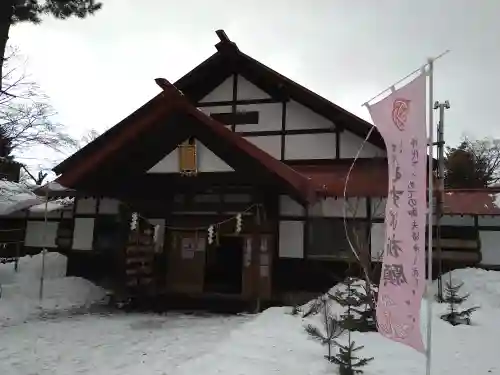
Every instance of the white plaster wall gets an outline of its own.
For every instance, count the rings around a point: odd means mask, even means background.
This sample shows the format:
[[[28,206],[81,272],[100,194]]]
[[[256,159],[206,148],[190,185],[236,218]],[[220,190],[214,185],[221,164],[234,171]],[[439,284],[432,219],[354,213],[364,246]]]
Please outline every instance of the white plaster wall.
[[[252,143],[261,149],[277,159],[281,159],[281,136],[257,136],[245,137],[246,140]]]
[[[233,75],[231,75],[211,92],[199,101],[201,102],[224,101],[228,101],[232,100],[233,82]]]
[[[106,198],[104,198],[100,200],[99,205],[99,214],[117,214],[119,213],[119,209],[120,203],[118,200],[114,199]]]
[[[228,113],[232,112],[232,107],[230,106],[211,106],[209,107],[200,107],[199,110],[205,114],[209,116],[213,114],[222,113]],[[225,124],[226,128],[230,129],[232,125],[226,125]],[[231,99],[229,100],[232,100],[232,96]]]
[[[286,130],[307,129],[323,129],[334,128],[334,124],[329,120],[312,111],[306,107],[294,101],[289,101],[286,106],[287,111],[286,120]]]
[[[274,131],[281,130],[282,122],[282,103],[268,103],[262,104],[237,105],[237,111],[259,111],[259,120],[258,124],[244,124],[236,126],[236,131],[239,132],[268,131]]]
[[[197,140],[197,150],[198,172],[226,172],[233,171],[235,170],[231,167],[203,144]]]
[[[481,226],[500,226],[500,217],[498,216],[479,216],[478,219],[478,225]]]
[[[197,152],[198,172],[222,172],[235,171],[231,167],[210,150],[204,144],[197,140],[196,142]],[[149,169],[147,173],[179,173],[179,149],[175,149],[163,158],[151,168]]]
[[[55,248],[56,246],[55,240],[56,240],[57,233],[59,222],[51,221],[46,223],[46,227],[44,221],[27,221],[26,231],[25,236],[24,245],[30,247],[40,247]]]
[[[343,217],[345,209],[346,217],[367,218],[366,207],[366,202],[365,198],[348,198],[347,203],[347,207],[344,207],[345,200],[342,198],[337,198],[330,197],[319,201],[313,206],[310,209],[309,215],[319,217]]]
[[[285,159],[289,160],[306,159],[318,159],[335,158],[336,154],[336,135],[333,133],[326,133],[322,134],[311,134],[289,135],[285,135]]]
[[[371,254],[372,260],[380,261],[380,257],[383,253],[385,237],[385,223],[372,223],[370,235],[371,245]]]
[[[348,131],[345,131],[340,134],[340,158],[354,158],[358,152],[363,142],[363,139]],[[368,142],[367,141],[364,145],[359,157],[363,158],[378,157],[383,157],[386,155],[385,150],[379,148]]]
[[[303,258],[304,256],[303,240],[304,232],[304,226],[302,221],[280,221],[279,226],[279,257],[284,258]]]
[[[482,259],[481,264],[486,265],[500,265],[500,231],[480,231],[479,234],[481,243],[481,247]]]
[[[444,226],[469,226],[473,227],[474,225],[474,220],[473,216],[442,216],[440,224]]]
[[[372,218],[384,218],[385,216],[385,210],[387,198],[382,198],[374,197],[372,198],[371,199],[371,212]]]
[[[77,201],[76,213],[79,214],[96,214],[97,204],[97,203],[96,199],[92,198],[78,198]]]
[[[94,223],[94,218],[75,218],[75,223],[73,235],[73,245],[72,249],[79,250],[92,250],[93,239]]]
[[[266,99],[271,97],[267,93],[256,86],[240,75],[238,75],[237,90],[237,100],[261,99]]]
[[[179,172],[179,153],[178,149],[174,149],[173,151],[168,154],[152,167],[149,169],[147,173],[175,173]]]
[[[288,196],[287,195],[284,195],[280,196],[280,214],[284,216],[304,216],[305,212],[305,211],[304,207]]]

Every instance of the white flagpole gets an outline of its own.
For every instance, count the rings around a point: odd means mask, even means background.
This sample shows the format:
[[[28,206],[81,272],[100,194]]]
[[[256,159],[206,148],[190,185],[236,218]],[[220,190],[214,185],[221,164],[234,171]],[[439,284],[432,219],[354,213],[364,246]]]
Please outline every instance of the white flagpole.
[[[421,71],[426,68],[426,66],[430,64],[431,60],[433,62],[439,59],[451,51],[449,50],[445,50],[444,52],[437,56],[431,59],[428,59],[428,62],[422,66],[416,69],[388,87],[380,92],[376,95],[361,105],[368,108],[370,102],[377,98],[388,91],[389,90],[393,91],[395,88],[395,86],[420,71]]]
[[[428,107],[429,105],[428,124],[428,148],[429,152],[428,165],[428,222],[427,269],[428,276],[427,291],[427,336],[426,359],[426,375],[431,375],[432,343],[432,305],[433,301],[432,282],[432,271],[433,253],[432,249],[433,219],[433,151],[434,135],[433,112],[433,67],[434,59],[429,59],[428,61],[429,71],[428,69],[429,82]]]
[[[46,244],[47,240],[48,220],[48,208],[49,190],[49,186],[47,186],[45,197],[44,221],[44,226],[42,256],[42,263],[40,279],[39,294],[39,299],[40,307],[42,307],[43,301],[44,276],[45,270],[45,262]]]

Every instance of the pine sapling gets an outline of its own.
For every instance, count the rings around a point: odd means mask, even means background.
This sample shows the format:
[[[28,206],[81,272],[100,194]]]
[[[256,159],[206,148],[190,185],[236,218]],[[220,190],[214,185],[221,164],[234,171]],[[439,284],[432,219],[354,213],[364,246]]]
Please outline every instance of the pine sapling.
[[[476,311],[480,307],[472,307],[464,310],[460,310],[459,306],[469,298],[469,294],[459,295],[459,291],[463,285],[463,283],[453,284],[450,275],[450,279],[445,285],[445,289],[443,297],[443,302],[448,303],[448,312],[440,317],[444,320],[455,326],[462,324],[470,325],[471,316],[472,312]]]
[[[361,368],[367,365],[374,358],[359,358],[355,353],[364,348],[361,346],[356,346],[354,341],[351,338],[351,330],[348,330],[348,336],[347,345],[336,344],[339,346],[339,353],[335,356],[330,356],[329,360],[333,363],[339,365],[339,371],[340,375],[351,375],[364,373]],[[352,316],[353,312],[352,307],[349,302],[357,300],[355,291],[353,294],[352,280],[348,280],[347,285],[347,295],[345,299],[347,303],[347,311],[342,322],[343,323],[356,321],[354,320],[349,320]]]
[[[344,346],[345,345],[339,345],[339,355],[332,357],[330,357],[330,361],[335,364],[339,365],[339,371],[340,375],[348,375],[361,374],[364,372],[360,369],[365,366],[374,359],[373,357],[369,358],[360,358],[356,356],[356,352],[364,348],[363,346],[356,346],[355,342],[350,340],[350,333],[349,335],[349,344]]]
[[[290,315],[295,316],[299,315],[300,312],[301,314],[301,310],[300,306],[296,305],[294,305],[291,310],[290,313]]]
[[[365,284],[361,290],[352,287],[356,279],[348,277],[343,283],[347,287],[347,291],[342,291],[338,290],[334,295],[330,295],[331,298],[343,307],[349,307],[351,313],[341,315],[342,323],[343,328],[353,331],[365,332],[376,331],[375,308],[375,289],[370,288]]]
[[[326,357],[330,361],[332,357],[332,347],[339,344],[335,340],[343,333],[343,329],[338,321],[332,313],[328,305],[328,297],[323,297],[317,300],[322,302],[322,309],[323,330],[320,329],[312,324],[308,324],[305,328],[310,337],[324,345],[328,347],[328,353]]]

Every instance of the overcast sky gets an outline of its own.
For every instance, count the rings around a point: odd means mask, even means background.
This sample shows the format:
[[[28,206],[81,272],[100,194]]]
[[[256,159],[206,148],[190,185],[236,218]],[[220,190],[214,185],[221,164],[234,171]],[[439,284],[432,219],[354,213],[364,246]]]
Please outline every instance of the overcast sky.
[[[500,137],[500,127],[497,119],[500,55],[500,0],[256,0],[252,1],[222,0],[201,1],[145,0],[103,0],[103,9],[93,17],[82,20],[59,21],[47,18],[41,25],[17,25],[11,30],[10,43],[17,46],[29,60],[29,71],[49,96],[63,123],[77,136],[92,128],[102,131],[118,122],[160,91],[154,81],[157,76],[175,81],[216,51],[214,45],[218,40],[214,31],[222,28],[242,51],[359,116],[369,120],[368,112],[361,104],[425,62],[427,58],[438,55],[448,48],[451,52],[435,63],[435,100],[450,100],[451,105],[446,118],[446,138],[449,143],[456,143],[464,133],[477,137],[493,136]]]

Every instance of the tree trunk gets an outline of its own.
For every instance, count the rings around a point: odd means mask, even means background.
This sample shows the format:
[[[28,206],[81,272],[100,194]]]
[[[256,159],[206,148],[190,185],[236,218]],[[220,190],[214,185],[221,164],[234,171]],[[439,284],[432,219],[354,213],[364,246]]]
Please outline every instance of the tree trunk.
[[[9,36],[10,27],[12,23],[12,18],[14,11],[15,0],[0,0],[0,93],[2,92],[3,74],[3,69],[5,54],[6,47]]]

